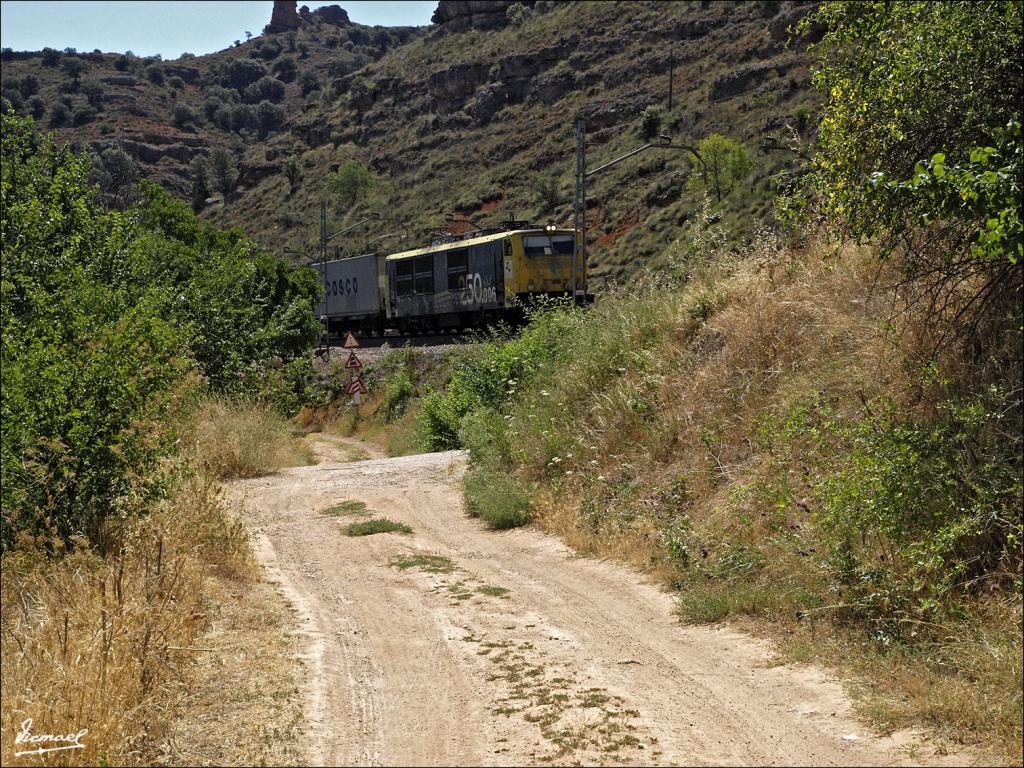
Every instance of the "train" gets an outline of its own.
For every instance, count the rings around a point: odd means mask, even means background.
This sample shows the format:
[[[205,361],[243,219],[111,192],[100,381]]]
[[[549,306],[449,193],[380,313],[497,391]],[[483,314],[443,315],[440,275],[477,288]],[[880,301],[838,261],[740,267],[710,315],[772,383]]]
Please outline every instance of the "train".
[[[422,248],[389,254],[369,254],[315,263],[324,288],[324,299],[315,309],[329,337],[350,331],[378,337],[392,330],[404,335],[433,333],[483,327],[502,321],[514,323],[522,319],[523,307],[540,297],[572,297],[589,302],[582,238],[579,230],[523,225],[515,228],[444,237]]]

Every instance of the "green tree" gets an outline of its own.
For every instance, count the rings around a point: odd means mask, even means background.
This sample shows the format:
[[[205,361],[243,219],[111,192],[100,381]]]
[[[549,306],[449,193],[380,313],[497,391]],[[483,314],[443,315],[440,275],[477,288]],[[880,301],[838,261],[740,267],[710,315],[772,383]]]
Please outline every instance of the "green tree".
[[[154,62],[146,67],[145,72],[148,79],[153,83],[157,85],[163,85],[165,77],[165,73],[163,67],[159,64]]]
[[[745,179],[752,171],[753,165],[746,147],[741,142],[730,139],[715,132],[699,142],[697,147],[701,160],[697,174],[691,175],[691,183],[712,192],[719,202],[732,191],[736,184]]]
[[[335,195],[341,207],[348,211],[354,209],[380,187],[380,178],[369,166],[358,160],[349,160],[344,163],[335,171],[328,176],[328,190]]]
[[[826,95],[819,132],[819,146],[810,178],[818,205],[842,235],[875,242],[882,258],[896,257],[909,280],[907,299],[932,307],[932,316],[944,329],[935,335],[937,347],[954,337],[964,341],[964,351],[975,357],[980,342],[992,355],[1001,344],[1008,359],[1019,358],[1020,301],[1024,255],[1020,211],[1024,174],[1020,125],[1024,83],[1022,59],[1022,4],[1006,0],[977,2],[905,2],[825,3],[807,22],[822,22],[828,31],[818,47],[820,60],[813,77],[815,86]]]
[[[18,530],[59,542],[80,534],[101,542],[106,520],[137,511],[139,504],[160,490],[159,462],[172,450],[173,436],[165,419],[181,390],[188,365],[179,355],[184,343],[184,331],[160,317],[170,297],[165,291],[145,289],[132,279],[131,217],[99,206],[86,180],[91,164],[35,134],[30,122],[4,117],[2,136],[2,288],[0,292],[2,397],[0,433],[2,519],[0,523],[0,547],[10,547]]]
[[[288,83],[293,81],[297,75],[297,66],[293,58],[286,56],[278,60],[274,65],[272,70],[277,77],[283,82]]]
[[[49,113],[48,122],[51,127],[60,127],[65,125],[69,116],[69,111],[66,105],[62,101],[57,101],[51,105]]]
[[[318,90],[321,86],[316,74],[308,70],[303,72],[299,79],[300,89],[302,96],[306,96],[313,91]]]
[[[821,22],[829,29],[819,46],[820,63],[814,74],[814,84],[827,98],[819,130],[819,150],[814,163],[816,189],[825,211],[835,216],[851,235],[867,238],[917,225],[932,203],[913,204],[901,190],[871,181],[879,172],[889,180],[907,180],[916,174],[918,164],[942,153],[942,166],[969,162],[974,149],[999,145],[998,133],[1019,117],[1024,91],[1024,69],[1021,64],[1022,14],[1020,2],[989,0],[982,2],[904,2],[824,3],[817,14],[808,20]],[[972,221],[981,218],[975,211],[964,211]]]
[[[37,94],[39,87],[39,82],[37,77],[31,74],[27,74],[18,81],[18,88],[22,95],[27,98]]]
[[[110,525],[125,516],[142,512],[161,491],[175,443],[175,413],[201,385],[222,392],[264,397],[288,410],[297,407],[309,366],[308,352],[321,332],[311,309],[320,292],[316,274],[259,251],[237,231],[222,231],[199,223],[190,207],[149,182],[140,182],[141,199],[131,211],[106,209],[87,179],[93,163],[35,131],[30,119],[2,116],[2,257],[0,261],[0,387],[0,549],[10,546],[19,532],[60,545],[81,534],[102,545]]]
[[[86,98],[90,106],[97,110],[102,110],[105,94],[105,90],[102,84],[97,82],[89,81],[81,85],[81,91]]]
[[[95,185],[98,199],[108,207],[123,209],[136,198],[139,169],[134,159],[122,147],[109,147],[93,157],[92,166],[89,177],[89,182]]]
[[[76,90],[79,88],[81,75],[88,69],[88,64],[83,60],[75,56],[70,56],[62,58],[60,63],[63,70],[72,80],[72,87]]]
[[[226,149],[222,147],[217,147],[210,154],[210,171],[215,190],[221,193],[226,203],[234,189],[237,179],[237,164],[232,154]]]
[[[194,211],[199,212],[205,205],[205,201],[210,196],[209,183],[208,164],[206,159],[202,155],[194,157],[190,164],[190,172],[192,177],[191,196],[191,204]]]

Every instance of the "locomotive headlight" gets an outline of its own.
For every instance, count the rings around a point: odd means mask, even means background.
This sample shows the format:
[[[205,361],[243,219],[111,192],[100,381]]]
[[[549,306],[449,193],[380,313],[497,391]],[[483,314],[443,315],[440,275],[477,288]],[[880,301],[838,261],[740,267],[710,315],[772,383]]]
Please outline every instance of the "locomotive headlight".
[[[547,224],[545,227],[545,231],[549,233],[553,233],[556,229],[556,225],[552,224]]]

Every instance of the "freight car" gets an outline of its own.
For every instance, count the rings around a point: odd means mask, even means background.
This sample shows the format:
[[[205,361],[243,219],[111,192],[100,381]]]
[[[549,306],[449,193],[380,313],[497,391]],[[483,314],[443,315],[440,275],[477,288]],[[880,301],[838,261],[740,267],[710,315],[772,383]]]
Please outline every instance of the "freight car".
[[[586,283],[585,265],[579,234],[570,229],[530,228],[481,233],[386,256],[363,256],[317,265],[325,285],[326,300],[317,310],[329,333],[356,330],[376,335],[391,327],[404,334],[483,326],[501,320],[519,320],[523,305],[538,296],[583,296]],[[574,250],[577,255],[575,292],[572,288]],[[579,247],[574,249],[574,233]]]
[[[369,335],[382,335],[385,328],[387,290],[384,271],[384,256],[369,254],[315,264],[315,268],[320,274],[325,299],[316,308],[316,314],[324,322],[326,331],[330,334],[352,330]]]

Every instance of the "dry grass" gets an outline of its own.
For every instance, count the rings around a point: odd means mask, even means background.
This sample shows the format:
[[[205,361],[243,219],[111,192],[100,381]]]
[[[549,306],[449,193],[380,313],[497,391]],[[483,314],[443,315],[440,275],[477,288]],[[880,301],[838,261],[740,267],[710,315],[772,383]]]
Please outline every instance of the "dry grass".
[[[193,654],[194,662],[187,680],[178,685],[182,705],[152,763],[163,765],[294,765],[302,762],[298,751],[302,714],[302,697],[296,683],[302,676],[299,641],[292,630],[296,621],[280,594],[267,582],[246,583],[218,578],[207,583],[207,609],[211,627],[196,643],[202,647]]]
[[[3,765],[27,764],[13,738],[22,723],[31,717],[33,733],[68,733],[86,729],[82,749],[48,754],[47,764],[136,764],[148,758],[180,710],[180,685],[194,660],[195,643],[208,626],[206,579],[212,575],[244,582],[258,575],[243,526],[226,515],[210,483],[196,480],[180,486],[159,510],[127,528],[119,554],[103,559],[84,546],[56,563],[35,550],[15,550],[4,555],[2,574],[2,715],[0,721]]]
[[[297,438],[289,422],[269,407],[256,403],[212,397],[197,408],[186,430],[188,449],[201,469],[212,476],[223,479],[255,477],[271,473],[285,467],[311,463],[311,455]]]

